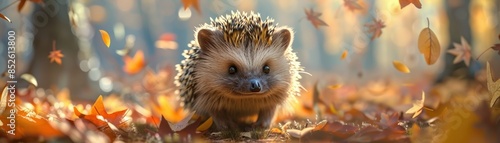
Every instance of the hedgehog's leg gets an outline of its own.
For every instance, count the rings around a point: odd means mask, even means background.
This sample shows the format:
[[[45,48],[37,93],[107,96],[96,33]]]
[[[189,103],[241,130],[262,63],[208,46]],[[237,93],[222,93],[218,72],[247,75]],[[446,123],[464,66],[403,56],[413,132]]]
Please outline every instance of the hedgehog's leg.
[[[221,111],[219,112],[213,113],[211,114],[213,121],[215,125],[219,131],[223,131],[231,129],[237,129],[238,127],[238,126],[234,120],[226,111]]]
[[[269,129],[273,120],[275,116],[276,107],[272,107],[270,108],[265,108],[260,110],[258,116],[258,118],[255,124],[254,125],[255,128],[265,129]]]

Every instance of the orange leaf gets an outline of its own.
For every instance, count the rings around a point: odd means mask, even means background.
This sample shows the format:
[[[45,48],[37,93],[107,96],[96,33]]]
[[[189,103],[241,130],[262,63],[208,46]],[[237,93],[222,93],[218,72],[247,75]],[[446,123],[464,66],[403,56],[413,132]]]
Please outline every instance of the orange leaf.
[[[201,13],[201,10],[200,9],[198,0],[181,0],[181,1],[183,5],[184,10],[191,6],[194,7],[195,10],[199,13]]]
[[[401,8],[402,9],[408,5],[411,4],[415,5],[415,7],[418,7],[416,8],[421,9],[422,5],[420,2],[420,0],[399,0],[399,1]]]
[[[110,37],[108,33],[109,32],[107,32],[103,30],[99,30],[103,41],[105,45],[109,48],[110,46]]]
[[[312,8],[308,10],[306,9],[304,9],[305,13],[307,17],[307,21],[308,19],[313,25],[316,29],[320,26],[328,26],[325,22],[318,18],[322,15],[322,13],[314,12]]]
[[[9,22],[10,23],[12,23],[10,19],[6,16],[1,13],[0,14],[0,18],[1,18]]]
[[[61,57],[62,59],[64,56],[61,52],[61,50],[56,50],[55,45],[55,41],[53,41],[53,49],[50,53],[48,57],[49,59],[50,57],[50,62],[53,63],[51,62],[55,62],[60,65],[61,65],[62,61]]]
[[[343,60],[347,57],[348,53],[347,50],[344,50],[341,56],[341,60]]]
[[[405,112],[407,114],[415,114],[411,117],[413,118],[417,117],[422,111],[424,107],[425,98],[425,94],[426,93],[422,92],[422,100],[420,100],[416,101],[413,105],[413,107],[412,107]]]
[[[146,64],[144,54],[142,51],[143,50],[138,50],[135,54],[133,58],[129,57],[130,56],[125,56],[124,59],[125,64],[123,68],[124,71],[129,74],[135,74],[139,72],[144,68]]]
[[[393,66],[399,71],[405,73],[410,73],[410,71],[408,67],[402,63],[398,61],[393,61]]]

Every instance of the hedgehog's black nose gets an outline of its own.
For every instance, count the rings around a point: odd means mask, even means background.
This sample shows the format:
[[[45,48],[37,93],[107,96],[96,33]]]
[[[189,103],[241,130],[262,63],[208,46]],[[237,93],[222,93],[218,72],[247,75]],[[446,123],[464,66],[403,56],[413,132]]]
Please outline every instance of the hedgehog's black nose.
[[[256,79],[251,79],[250,82],[251,83],[250,87],[250,91],[253,92],[260,92],[262,88],[262,86],[260,82],[260,80]]]

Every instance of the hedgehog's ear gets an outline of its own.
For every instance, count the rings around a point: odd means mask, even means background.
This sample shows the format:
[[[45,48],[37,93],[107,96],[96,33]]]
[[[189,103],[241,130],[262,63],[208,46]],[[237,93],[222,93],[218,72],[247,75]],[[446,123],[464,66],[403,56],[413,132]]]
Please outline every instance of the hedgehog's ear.
[[[284,51],[289,47],[292,42],[293,38],[293,34],[291,29],[285,28],[281,28],[283,29],[276,29],[278,30],[274,32],[272,36],[272,45],[277,48],[279,48],[283,51]]]
[[[197,40],[199,45],[203,52],[204,51],[210,51],[210,50],[215,48],[216,42],[216,35],[218,35],[214,32],[217,32],[210,29],[199,29],[197,33]]]

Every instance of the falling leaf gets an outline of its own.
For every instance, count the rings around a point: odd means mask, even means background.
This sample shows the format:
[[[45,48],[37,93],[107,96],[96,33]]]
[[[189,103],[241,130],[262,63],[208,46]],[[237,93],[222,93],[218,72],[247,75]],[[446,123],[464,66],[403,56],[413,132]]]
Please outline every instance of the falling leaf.
[[[464,37],[461,37],[461,45],[457,43],[453,43],[454,47],[454,49],[451,49],[447,51],[449,53],[455,56],[456,56],[453,62],[455,64],[460,63],[458,62],[464,61],[466,66],[468,67],[470,63],[471,56],[471,52],[470,47],[466,40],[465,41]]]
[[[199,4],[199,1],[197,0],[181,0],[181,1],[183,5],[184,10],[191,6],[194,7],[194,8],[198,13],[202,13],[201,12]]]
[[[415,114],[411,117],[413,118],[417,117],[422,111],[424,107],[425,98],[425,94],[426,93],[422,92],[422,100],[417,100],[419,101],[414,102],[413,107],[412,107],[405,112],[407,114]]]
[[[308,10],[306,9],[304,9],[305,13],[307,17],[307,21],[308,19],[313,25],[316,29],[320,26],[328,26],[325,22],[318,18],[322,15],[322,13],[316,12],[314,12],[312,8]]]
[[[348,8],[350,11],[359,10],[363,9],[363,8],[359,3],[358,5],[358,0],[344,0],[344,6]]]
[[[109,32],[107,32],[103,30],[99,30],[103,41],[105,45],[109,48],[110,46],[110,44],[111,40],[110,42],[110,37],[108,33]]]
[[[4,14],[0,13],[0,18],[1,18],[9,22],[10,23],[12,23],[10,19],[6,16]]]
[[[408,67],[404,64],[398,61],[393,61],[393,66],[399,71],[405,73],[410,73],[410,71]]]
[[[144,52],[143,54],[142,50],[139,50],[135,53],[134,57],[126,56],[124,56],[124,60],[125,64],[123,68],[124,71],[129,74],[135,74],[141,71],[146,65],[146,60],[145,62]]]
[[[401,4],[401,9],[402,9],[408,5],[411,4],[415,5],[415,7],[418,7],[416,8],[421,9],[422,5],[420,2],[420,0],[399,0],[400,6]]]
[[[22,73],[21,78],[27,81],[36,87],[38,86],[37,80],[36,79],[33,75],[29,74],[23,74]]]
[[[500,96],[500,80],[493,81],[492,72],[490,68],[490,65],[488,61],[486,66],[487,78],[487,86],[488,90],[490,93],[492,97],[490,103],[490,107],[494,107],[493,106]]]
[[[213,123],[213,120],[211,116],[209,119],[208,119],[195,130],[199,131],[201,132],[203,131],[207,131],[205,130],[209,129],[210,125],[211,127]]]
[[[334,90],[340,88],[344,85],[342,84],[334,84],[336,85],[331,85],[327,87],[331,89]]]
[[[56,45],[54,40],[53,42],[53,47],[52,45],[53,50],[50,53],[48,57],[49,59],[50,57],[50,62],[53,63],[51,62],[55,62],[60,65],[61,65],[62,61],[61,57],[62,59],[64,56],[61,52],[61,50],[56,50]]]
[[[439,57],[440,55],[440,51],[441,49],[440,44],[436,36],[432,30],[428,27],[426,28],[425,28],[420,32],[418,40],[418,47],[421,54],[423,54],[428,65],[431,65],[435,63]]]
[[[347,50],[344,50],[341,56],[341,60],[343,60],[347,57],[348,53]]]
[[[382,20],[378,20],[374,18],[373,21],[373,23],[369,23],[365,24],[365,27],[369,28],[367,32],[372,34],[371,40],[373,41],[376,38],[380,37],[382,33],[382,29],[385,28],[384,22]]]

